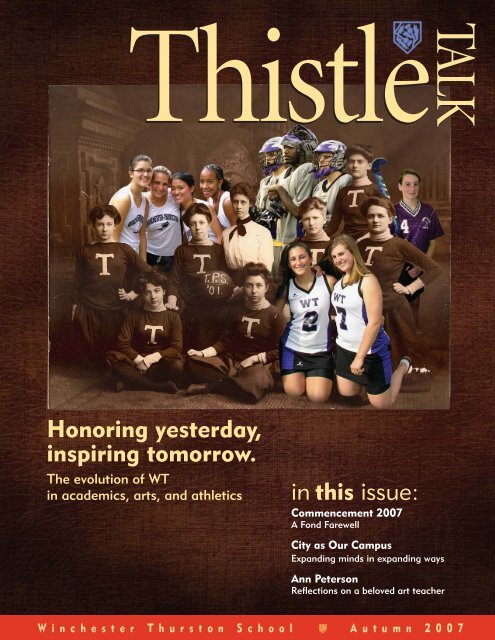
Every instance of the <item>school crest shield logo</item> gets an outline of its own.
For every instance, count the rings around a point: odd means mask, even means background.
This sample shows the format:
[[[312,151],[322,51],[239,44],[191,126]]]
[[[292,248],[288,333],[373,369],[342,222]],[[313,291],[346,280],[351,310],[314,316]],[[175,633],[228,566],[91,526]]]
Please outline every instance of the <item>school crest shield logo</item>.
[[[319,630],[322,634],[326,633],[328,627],[327,624],[319,624]]]
[[[416,48],[422,41],[422,21],[393,21],[393,41],[404,53],[408,54]]]

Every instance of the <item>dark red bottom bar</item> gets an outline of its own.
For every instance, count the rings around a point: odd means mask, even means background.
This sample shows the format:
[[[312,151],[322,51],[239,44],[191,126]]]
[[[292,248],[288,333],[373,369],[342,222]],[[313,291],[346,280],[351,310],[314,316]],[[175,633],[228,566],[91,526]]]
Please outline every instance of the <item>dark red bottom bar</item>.
[[[495,637],[495,616],[467,615],[463,616],[379,615],[318,615],[304,616],[276,615],[272,616],[232,615],[178,616],[134,615],[72,615],[68,616],[38,615],[14,616],[0,616],[0,638],[30,640],[43,638],[73,640],[193,640],[276,639],[307,640],[318,639],[337,640],[378,638],[382,640],[428,640],[449,638],[463,640],[487,640]]]

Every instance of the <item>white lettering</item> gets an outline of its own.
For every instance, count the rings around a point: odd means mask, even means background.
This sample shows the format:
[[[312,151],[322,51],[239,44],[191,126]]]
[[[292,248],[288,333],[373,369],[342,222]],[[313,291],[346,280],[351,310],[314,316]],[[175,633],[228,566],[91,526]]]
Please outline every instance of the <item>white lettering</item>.
[[[383,247],[366,247],[365,251],[369,252],[368,253],[368,256],[365,262],[366,267],[367,266],[371,266],[372,265],[372,261],[373,255],[375,251],[383,251]]]
[[[151,344],[157,344],[156,339],[155,341],[156,335],[156,331],[160,330],[163,331],[163,326],[162,326],[145,325],[145,330],[149,330],[151,331],[151,335],[150,339],[148,343]]]
[[[261,320],[259,319],[252,318],[248,317],[243,317],[241,322],[247,322],[248,324],[246,335],[249,338],[254,339],[251,332],[253,323],[254,324],[260,324]]]
[[[111,254],[100,254],[99,253],[95,254],[95,259],[101,259],[102,261],[102,270],[99,275],[108,276],[112,275],[108,272],[108,259],[111,258],[113,259],[115,257],[113,253]]]
[[[201,262],[200,270],[196,272],[198,273],[196,274],[202,274],[206,273],[205,269],[204,268],[204,263],[205,259],[211,259],[211,255],[201,254],[193,254],[193,259],[199,258]]]

